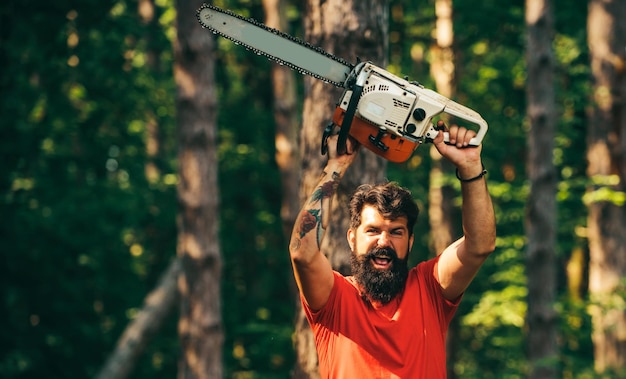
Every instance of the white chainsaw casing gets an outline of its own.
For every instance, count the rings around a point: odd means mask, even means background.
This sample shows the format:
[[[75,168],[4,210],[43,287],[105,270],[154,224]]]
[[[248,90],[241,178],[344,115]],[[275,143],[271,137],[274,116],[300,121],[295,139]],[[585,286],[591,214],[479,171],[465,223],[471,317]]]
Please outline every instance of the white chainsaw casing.
[[[381,68],[367,62],[355,69],[354,77],[360,78],[363,83],[363,90],[356,108],[355,116],[388,133],[416,142],[422,142],[426,139],[431,139],[435,137],[437,132],[432,126],[432,119],[443,112],[454,116],[478,126],[477,135],[470,144],[477,145],[481,142],[487,130],[487,124],[478,113],[416,83],[400,78]],[[346,111],[353,92],[347,85],[347,89],[343,94],[339,106]]]

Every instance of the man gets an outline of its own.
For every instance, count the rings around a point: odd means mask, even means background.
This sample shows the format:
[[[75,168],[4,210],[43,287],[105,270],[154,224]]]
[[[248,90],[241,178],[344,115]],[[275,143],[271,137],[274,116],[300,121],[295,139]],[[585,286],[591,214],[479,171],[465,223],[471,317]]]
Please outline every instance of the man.
[[[334,271],[320,248],[330,213],[330,203],[339,182],[357,155],[357,143],[349,139],[346,154],[337,154],[335,136],[329,140],[329,159],[318,186],[304,206],[295,223],[290,245],[290,254],[303,306],[314,334],[322,378],[356,379],[379,378],[446,378],[445,337],[448,325],[464,292],[484,261],[495,248],[495,216],[484,176],[486,172],[481,162],[481,147],[467,147],[475,132],[455,125],[449,131],[450,143],[446,145],[441,131],[433,142],[440,154],[456,166],[463,196],[462,221],[464,234],[437,257],[408,270],[407,258],[414,241],[413,228],[419,210],[408,191],[392,183],[375,186],[368,185],[360,186],[350,201],[351,223],[346,235],[352,252],[353,276],[345,277]]]

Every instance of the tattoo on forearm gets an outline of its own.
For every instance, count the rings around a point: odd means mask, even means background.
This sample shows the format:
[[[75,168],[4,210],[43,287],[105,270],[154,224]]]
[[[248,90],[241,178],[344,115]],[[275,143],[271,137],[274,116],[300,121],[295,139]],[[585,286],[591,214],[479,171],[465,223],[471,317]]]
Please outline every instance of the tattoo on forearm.
[[[310,203],[313,203],[317,201],[321,201],[332,196],[336,190],[338,186],[339,182],[338,180],[339,174],[334,171],[332,175],[332,180],[326,182],[316,189],[311,196]]]
[[[300,239],[312,230],[316,230],[318,247],[321,243],[322,229],[322,214],[324,205],[323,204],[324,200],[331,198],[335,192],[338,186],[340,176],[337,172],[333,172],[332,179],[324,183],[313,192],[310,199],[309,204],[319,203],[319,208],[314,207],[310,209],[302,211],[300,215],[298,234]],[[297,241],[293,241],[295,248],[299,248],[301,241],[298,239]]]
[[[305,236],[309,232],[317,227],[320,223],[320,216],[321,210],[315,209],[310,209],[302,212],[300,216],[301,218],[300,222],[299,237],[301,238]]]

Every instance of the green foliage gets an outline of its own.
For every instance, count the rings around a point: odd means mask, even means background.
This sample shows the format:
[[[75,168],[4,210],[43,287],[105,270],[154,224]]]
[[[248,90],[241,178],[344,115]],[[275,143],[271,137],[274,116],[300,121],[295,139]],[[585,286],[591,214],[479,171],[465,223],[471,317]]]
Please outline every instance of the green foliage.
[[[223,85],[224,101],[221,105],[219,128],[220,141],[221,234],[224,264],[223,299],[224,311],[224,323],[227,331],[225,344],[226,370],[233,377],[285,377],[292,367],[293,357],[291,338],[295,295],[289,285],[293,281],[287,250],[287,243],[282,234],[280,214],[280,177],[275,165],[273,152],[274,136],[273,130],[263,126],[272,124],[269,101],[271,93],[252,98],[252,93],[236,87]],[[247,67],[266,67],[265,71],[255,73],[251,70],[250,75],[268,80],[269,66],[263,57],[254,64],[248,63]],[[267,82],[257,88],[272,89]]]
[[[12,116],[3,118],[0,146],[4,160],[1,169],[0,233],[3,239],[1,278],[3,332],[0,346],[0,376],[7,378],[49,377],[90,377],[101,366],[113,345],[172,256],[175,245],[175,182],[164,180],[174,172],[172,157],[174,143],[163,143],[163,159],[155,161],[163,174],[156,180],[148,183],[144,173],[146,124],[150,114],[157,119],[165,142],[173,131],[171,85],[171,71],[156,72],[138,63],[137,41],[143,39],[145,31],[136,16],[121,3],[86,1],[76,5],[63,2],[12,1],[3,3],[2,64],[2,114]],[[158,32],[152,36],[170,56],[168,41]],[[175,355],[176,347],[171,343],[160,346],[167,355]],[[164,53],[164,67],[170,66]]]
[[[90,377],[100,368],[121,333],[175,253],[176,182],[175,91],[171,69],[175,9],[171,0],[157,1],[156,23],[144,24],[137,15],[137,1],[46,2],[9,0],[0,5],[0,70],[1,101],[0,148],[3,160],[0,171],[0,232],[3,242],[0,287],[4,332],[0,334],[0,376],[5,378]],[[285,378],[293,365],[293,280],[279,213],[281,197],[279,175],[274,159],[274,139],[269,62],[223,39],[217,39],[216,66],[219,113],[220,234],[223,256],[224,364],[228,378]],[[457,62],[457,101],[479,111],[490,124],[483,155],[498,220],[497,248],[465,295],[458,312],[455,371],[462,378],[521,378],[527,375],[525,328],[526,288],[524,218],[528,188],[525,176],[526,134],[525,116],[524,3],[454,1]],[[577,250],[585,254],[585,114],[589,86],[584,1],[554,3],[557,34],[554,40],[559,128],[553,157],[559,173],[558,255],[564,268]],[[429,74],[430,49],[435,18],[433,2],[391,1],[390,70],[433,87]],[[569,291],[565,269],[559,271],[560,363],[564,378],[594,378],[589,304],[584,287],[576,296]],[[429,146],[422,146],[406,163],[389,166],[388,177],[410,188],[421,206],[413,261],[430,257],[427,192],[430,165]],[[140,360],[133,378],[174,377],[178,355],[175,312]],[[216,4],[262,21],[261,1],[222,1]],[[157,157],[147,155],[147,133],[152,122],[158,124],[161,144]],[[289,7],[295,35],[299,26],[298,5]],[[621,202],[623,195],[597,192],[596,196]],[[148,162],[158,167],[156,176],[145,175]],[[447,173],[445,180],[459,188],[453,173]]]

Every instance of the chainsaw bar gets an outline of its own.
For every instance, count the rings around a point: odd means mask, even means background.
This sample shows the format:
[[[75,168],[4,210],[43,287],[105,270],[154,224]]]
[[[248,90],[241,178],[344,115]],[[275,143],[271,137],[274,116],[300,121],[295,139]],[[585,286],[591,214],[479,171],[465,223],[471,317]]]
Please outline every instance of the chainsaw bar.
[[[348,77],[354,66],[342,59],[334,56],[318,47],[251,19],[236,14],[230,11],[221,9],[205,3],[196,12],[197,18],[200,24],[214,33],[245,47],[257,54],[302,73],[343,88]]]

